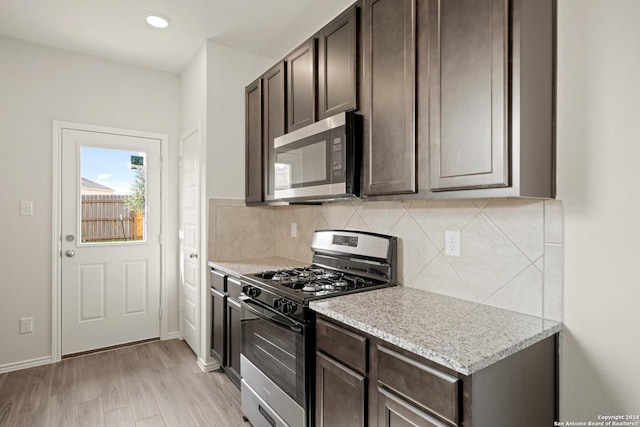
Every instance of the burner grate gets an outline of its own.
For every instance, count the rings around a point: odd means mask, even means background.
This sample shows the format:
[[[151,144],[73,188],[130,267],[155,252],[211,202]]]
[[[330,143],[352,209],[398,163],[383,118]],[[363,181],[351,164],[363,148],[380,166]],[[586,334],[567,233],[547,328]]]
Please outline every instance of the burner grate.
[[[317,295],[364,288],[375,284],[371,281],[364,278],[330,270],[313,265],[305,267],[288,268],[277,270],[273,270],[265,271],[256,275],[257,277],[294,290]]]

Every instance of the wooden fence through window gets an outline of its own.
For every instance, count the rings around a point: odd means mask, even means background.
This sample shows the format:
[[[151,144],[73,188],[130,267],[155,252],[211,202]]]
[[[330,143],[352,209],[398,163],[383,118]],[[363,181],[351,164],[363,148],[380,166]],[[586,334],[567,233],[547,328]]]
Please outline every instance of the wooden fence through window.
[[[143,217],[142,213],[133,212],[126,207],[124,203],[127,197],[126,195],[82,195],[82,207],[81,211],[82,221],[82,242],[95,242],[141,240],[143,239]]]

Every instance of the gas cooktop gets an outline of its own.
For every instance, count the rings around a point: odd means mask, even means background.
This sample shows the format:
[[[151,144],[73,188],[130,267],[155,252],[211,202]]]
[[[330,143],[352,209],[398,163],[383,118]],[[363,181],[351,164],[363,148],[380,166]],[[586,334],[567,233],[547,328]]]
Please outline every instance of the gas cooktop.
[[[300,304],[307,305],[310,300],[396,285],[396,237],[357,231],[335,230],[321,230],[314,233],[312,248],[314,253],[312,264],[304,267],[296,267],[265,271],[243,276],[244,282],[244,291],[247,296],[258,298],[261,291],[267,291],[282,297],[289,298]]]
[[[375,282],[372,280],[331,270],[324,267],[313,264],[306,267],[297,267],[266,271],[254,274],[249,276],[276,289],[280,289],[288,294],[296,294],[301,298],[309,298],[347,291],[357,289],[361,289],[384,284],[383,282]]]

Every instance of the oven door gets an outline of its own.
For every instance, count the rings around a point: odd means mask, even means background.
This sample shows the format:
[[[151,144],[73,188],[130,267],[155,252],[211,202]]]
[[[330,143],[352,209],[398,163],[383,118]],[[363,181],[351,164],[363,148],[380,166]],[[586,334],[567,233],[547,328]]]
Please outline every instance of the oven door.
[[[306,395],[305,388],[305,340],[307,332],[307,325],[283,316],[278,312],[247,296],[241,296],[242,315],[241,326],[241,354],[262,374],[270,380],[302,408],[304,408]],[[240,373],[245,377],[245,372]],[[252,380],[247,378],[248,383]]]

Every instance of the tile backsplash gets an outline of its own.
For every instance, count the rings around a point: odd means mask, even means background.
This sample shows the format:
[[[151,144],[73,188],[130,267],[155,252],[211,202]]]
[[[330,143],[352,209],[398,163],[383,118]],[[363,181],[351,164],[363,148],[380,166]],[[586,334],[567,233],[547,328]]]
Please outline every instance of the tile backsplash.
[[[398,236],[398,282],[404,285],[550,319],[562,320],[563,237],[562,202],[557,200],[492,199],[488,200],[384,202],[346,202],[325,204],[320,206],[245,207],[243,200],[211,199],[209,205],[209,260],[227,261],[268,256],[275,256],[306,262],[311,260],[310,242],[313,231],[319,229],[356,229]],[[445,234],[447,230],[460,231],[461,257],[446,256],[444,250]],[[297,236],[291,237],[292,222],[296,224]]]

